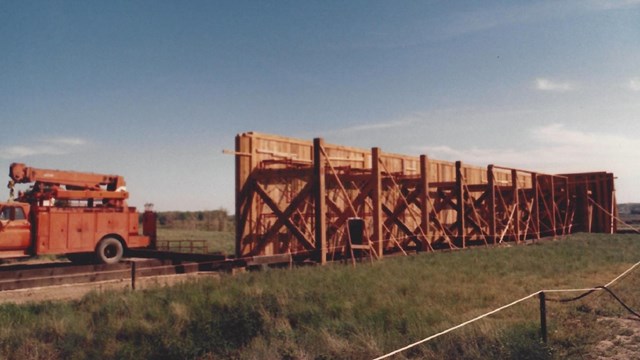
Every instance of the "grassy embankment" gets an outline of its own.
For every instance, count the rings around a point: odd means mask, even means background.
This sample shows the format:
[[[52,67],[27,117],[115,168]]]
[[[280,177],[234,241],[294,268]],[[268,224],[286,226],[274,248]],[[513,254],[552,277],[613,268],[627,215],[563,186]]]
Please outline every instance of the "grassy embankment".
[[[529,246],[516,246],[391,258],[373,264],[361,263],[355,268],[343,265],[258,272],[198,281],[173,287],[144,291],[94,293],[77,302],[0,306],[0,358],[20,359],[35,358],[129,358],[133,359],[222,358],[283,359],[372,358],[460,323],[540,289],[593,286],[605,283],[640,259],[640,238],[636,235],[600,235],[578,234],[564,240]],[[588,350],[588,346],[619,331],[614,324],[597,318],[625,316],[625,312],[604,293],[597,293],[580,301],[568,304],[548,303],[549,347],[541,344],[537,336],[539,322],[538,301],[533,299],[404,353],[399,357],[469,359],[510,358],[516,359],[578,358]],[[614,290],[634,308],[640,308],[640,271],[636,271],[615,286]]]

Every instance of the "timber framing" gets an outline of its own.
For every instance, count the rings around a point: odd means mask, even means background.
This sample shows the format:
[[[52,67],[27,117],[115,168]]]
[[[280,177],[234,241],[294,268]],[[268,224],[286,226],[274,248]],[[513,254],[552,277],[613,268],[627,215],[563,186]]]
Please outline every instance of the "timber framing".
[[[322,264],[328,261],[353,257],[354,252],[374,258],[397,252],[463,248],[473,245],[493,245],[509,242],[517,243],[548,237],[562,236],[576,231],[612,233],[616,231],[614,216],[617,212],[613,174],[605,172],[554,175],[493,165],[486,168],[432,159],[424,155],[417,157],[385,153],[379,147],[368,150],[328,144],[319,138],[308,141],[251,132],[236,135],[236,257],[288,254],[297,260],[312,260]],[[364,223],[362,244],[352,244],[347,224],[351,218],[361,218]]]

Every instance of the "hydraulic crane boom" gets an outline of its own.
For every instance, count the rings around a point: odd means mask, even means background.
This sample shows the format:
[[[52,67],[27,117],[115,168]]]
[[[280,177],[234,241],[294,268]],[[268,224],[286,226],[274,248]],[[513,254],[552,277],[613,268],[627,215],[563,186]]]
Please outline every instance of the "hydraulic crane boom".
[[[29,167],[21,163],[12,163],[10,169],[10,177],[17,183],[28,183],[35,182],[46,183],[70,186],[80,189],[93,189],[98,190],[102,186],[106,186],[109,191],[116,191],[126,185],[123,177],[116,175],[109,175],[90,173],[44,169]]]
[[[9,175],[14,183],[34,183],[33,188],[20,196],[18,200],[29,202],[57,199],[72,200],[89,200],[92,204],[94,199],[112,200],[110,205],[123,205],[128,196],[125,186],[126,185],[123,176],[44,169],[29,167],[21,163],[12,163]]]

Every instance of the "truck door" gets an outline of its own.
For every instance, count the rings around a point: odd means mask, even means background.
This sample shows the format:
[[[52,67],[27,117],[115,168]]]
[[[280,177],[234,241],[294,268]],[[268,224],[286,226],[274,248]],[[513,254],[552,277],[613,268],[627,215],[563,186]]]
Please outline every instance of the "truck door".
[[[22,207],[10,205],[2,205],[0,208],[0,251],[7,250],[25,250],[29,248],[31,239],[30,232],[30,224]]]

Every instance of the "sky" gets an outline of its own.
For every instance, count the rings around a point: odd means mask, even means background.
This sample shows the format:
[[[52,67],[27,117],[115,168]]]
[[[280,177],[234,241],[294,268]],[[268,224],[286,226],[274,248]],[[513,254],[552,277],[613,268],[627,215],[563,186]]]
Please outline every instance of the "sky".
[[[221,208],[234,212],[234,158],[222,149],[233,149],[235,134],[252,131],[306,139],[321,137],[329,143],[365,148],[380,147],[382,151],[483,165],[493,164],[553,173],[607,171],[615,173],[618,203],[640,201],[640,0],[464,1],[24,1],[0,0],[0,172],[8,171],[11,162],[23,162],[28,166],[124,175],[132,206],[154,203],[156,210],[213,210]],[[0,201],[9,197],[7,189],[0,191]]]

